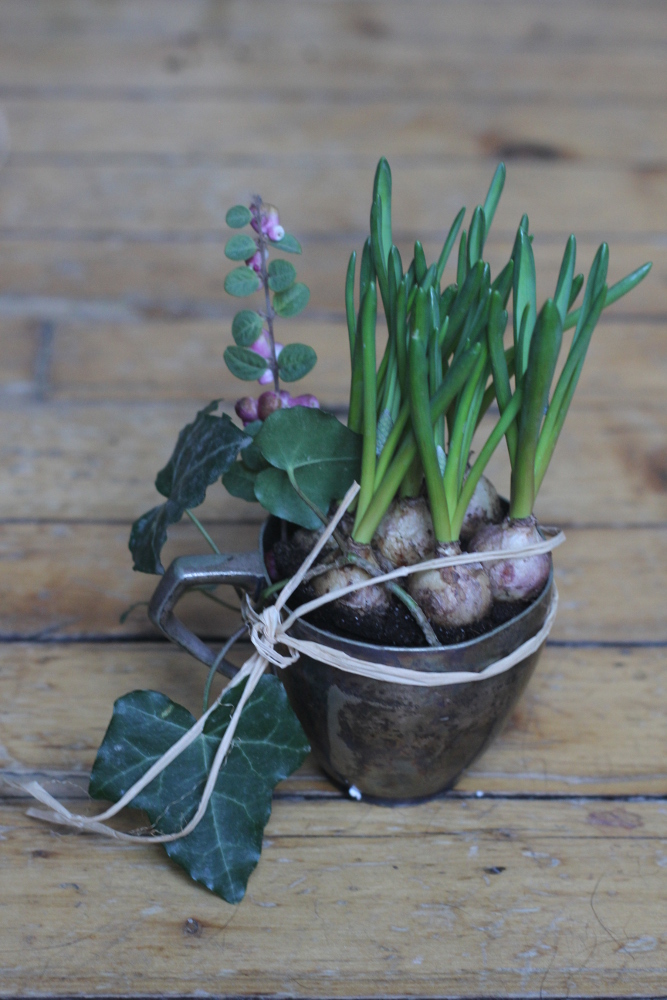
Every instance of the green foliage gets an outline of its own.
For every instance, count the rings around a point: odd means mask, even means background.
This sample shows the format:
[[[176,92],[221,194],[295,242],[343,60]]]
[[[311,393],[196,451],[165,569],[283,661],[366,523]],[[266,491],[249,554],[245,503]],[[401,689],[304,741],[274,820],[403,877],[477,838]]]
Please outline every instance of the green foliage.
[[[252,440],[233,424],[228,415],[217,416],[213,414],[219,402],[215,401],[198,413],[193,423],[187,425],[180,433],[173,453],[168,463],[156,476],[156,489],[167,498],[166,502],[148,511],[133,524],[129,544],[133,557],[135,570],[147,573],[162,573],[164,569],[160,560],[161,550],[166,540],[168,527],[181,519],[186,509],[196,508],[204,501],[207,488],[229,469],[241,448]]]
[[[236,461],[232,465],[222,476],[222,482],[224,486],[231,495],[249,502],[257,502],[254,488],[257,475],[257,472],[249,469],[243,461]]]
[[[283,292],[290,288],[294,283],[296,279],[296,271],[294,267],[290,262],[281,259],[277,259],[270,262],[268,269],[268,273],[269,277],[268,282],[270,289],[275,292]]]
[[[186,870],[191,877],[230,903],[238,903],[244,896],[247,882],[259,859],[264,828],[270,816],[273,787],[300,766],[309,750],[305,735],[288,702],[282,683],[275,676],[263,676],[244,708],[227,757],[220,772],[207,810],[198,826],[187,836],[163,845],[168,855]],[[116,801],[196,722],[190,712],[156,691],[135,691],[115,701],[113,716],[93,766],[89,789],[92,798]],[[132,801],[133,806],[145,811],[154,829],[165,835],[183,830],[197,809],[213,760],[243,689],[242,683],[229,691],[207,720],[203,733]]]
[[[252,310],[242,310],[235,315],[232,324],[232,335],[237,345],[241,347],[248,347],[258,339],[262,332],[263,325],[261,316],[256,312]]]
[[[269,245],[279,249],[284,252],[296,254],[302,254],[302,248],[298,240],[293,235],[286,233],[281,241],[276,241],[268,240]]]
[[[231,228],[242,228],[251,222],[252,216],[247,206],[237,205],[229,209],[226,214],[226,224]]]
[[[254,270],[244,265],[233,270],[226,275],[224,282],[225,291],[229,294],[236,297],[244,297],[254,293],[261,287],[261,280]]]
[[[300,379],[310,372],[317,362],[317,355],[313,348],[308,345],[293,343],[286,346],[279,355],[278,364],[280,377],[286,382],[293,382]]]
[[[290,286],[286,291],[280,292],[276,292],[273,299],[273,307],[276,313],[285,318],[296,316],[307,306],[310,298],[310,292],[307,285],[303,283],[297,282]]]
[[[230,238],[225,245],[225,255],[230,259],[235,261],[246,260],[253,256],[257,249],[256,243],[250,236],[243,234],[239,234]]]
[[[267,370],[268,364],[267,360],[247,348],[238,346],[231,346],[226,348],[223,357],[228,368],[235,377],[245,381],[252,381],[257,379]]]

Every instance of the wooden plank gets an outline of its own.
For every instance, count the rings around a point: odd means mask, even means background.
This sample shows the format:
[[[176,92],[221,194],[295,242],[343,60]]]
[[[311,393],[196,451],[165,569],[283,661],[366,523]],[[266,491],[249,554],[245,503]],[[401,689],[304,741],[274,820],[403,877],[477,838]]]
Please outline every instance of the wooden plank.
[[[228,371],[222,357],[225,348],[231,341],[229,321],[189,321],[145,324],[91,324],[61,325],[55,334],[51,385],[53,399],[70,401],[203,400],[222,398],[231,404],[242,395],[259,395],[256,382],[243,384]],[[630,406],[663,411],[664,382],[667,377],[667,338],[662,324],[612,323],[603,320],[596,331],[577,391],[577,406],[606,406],[613,397],[614,406]],[[298,340],[312,345],[318,354],[318,365],[293,391],[314,393],[328,406],[346,407],[349,399],[349,348],[346,322],[295,321],[276,323],[276,337],[287,342]],[[384,350],[387,332],[382,321],[378,323],[378,354]]]
[[[62,166],[12,166],[11,161],[4,167],[0,206],[0,227],[40,233],[55,228],[63,235],[84,229],[99,234],[144,234],[168,230],[201,235],[222,229],[227,208],[257,190],[279,205],[288,229],[330,234],[350,230],[365,232],[368,215],[368,198],[372,183],[372,167],[304,163],[256,167]],[[587,165],[574,162],[514,165],[508,177],[504,196],[498,211],[497,231],[510,238],[522,214],[528,211],[534,232],[603,234],[612,240],[614,234],[663,233],[667,201],[662,168],[631,172],[603,164]],[[450,220],[463,204],[473,205],[484,198],[492,171],[490,163],[411,168],[395,176],[394,220],[397,232],[427,232],[434,222],[433,204],[438,206],[439,219]]]
[[[128,523],[159,501],[153,485],[156,472],[167,462],[180,428],[193,419],[196,409],[216,393],[212,391],[191,402],[146,405],[140,402],[85,404],[58,403],[19,406],[8,401],[1,410],[5,433],[0,458],[9,474],[0,479],[0,519],[119,520]],[[622,408],[604,402],[588,405],[575,400],[538,499],[537,510],[544,523],[588,524],[667,523],[666,456],[667,417],[657,404],[645,406],[639,398]],[[223,489],[215,489],[200,513],[208,521],[262,521],[262,508],[230,497]],[[509,481],[505,446],[500,447],[492,459],[487,473],[503,495],[508,495]],[[493,420],[487,417],[480,431],[489,432]]]
[[[665,676],[665,649],[572,649],[550,645],[542,656],[538,669],[502,735],[457,783],[457,794],[485,793],[519,796],[550,795],[666,795],[667,791],[667,738],[660,706]],[[2,756],[0,767],[0,793],[10,798],[23,795],[17,784],[38,776],[53,794],[86,797],[87,777],[106,728],[115,699],[134,689],[159,690],[199,715],[206,670],[174,646],[160,644],[45,645],[16,644],[0,646],[0,705],[6,706],[0,717]],[[276,795],[341,796],[311,761],[278,788]],[[239,663],[248,655],[248,645],[239,645],[234,656]]]
[[[538,996],[656,996],[663,990],[666,946],[661,930],[666,887],[664,807],[654,802],[609,807],[587,802],[444,802],[393,810],[353,803],[277,802],[267,832],[263,855],[244,900],[236,909],[193,886],[157,847],[97,841],[49,831],[15,809],[2,810],[3,837],[3,993],[12,994],[86,996],[101,989],[109,996],[214,994],[311,997],[390,996]]]
[[[129,525],[4,523],[0,528],[0,638],[47,639],[62,637],[136,637],[156,635],[141,608],[122,625],[118,618],[132,602],[149,599],[157,581],[154,577],[133,573],[127,547]],[[664,613],[664,567],[667,556],[667,528],[612,529],[568,528],[568,543],[559,549],[555,561],[561,604],[552,636],[558,640],[622,642],[643,641],[667,641],[667,626]],[[183,618],[203,635],[223,637],[231,632],[230,613],[194,593],[183,601]],[[212,526],[212,534],[222,552],[250,550],[256,546],[258,524],[220,524]],[[177,555],[206,551],[192,527],[176,526],[164,557],[165,565]]]
[[[305,155],[330,162],[352,158],[376,159],[380,134],[384,155],[414,166],[434,158],[468,158],[482,155],[514,158],[559,159],[603,158],[607,161],[632,165],[660,162],[667,154],[667,114],[662,107],[639,107],[631,101],[622,106],[598,106],[589,100],[578,105],[558,91],[549,100],[533,103],[509,98],[503,103],[486,92],[475,99],[457,93],[444,104],[436,95],[400,101],[362,100],[354,104],[321,98],[305,103],[282,103],[278,112],[275,101],[247,97],[180,101],[74,100],[6,99],[3,103],[14,158],[64,157],[85,162],[89,156],[118,160],[124,156],[191,158],[193,162],[213,164],[243,157],[285,159],[297,161]]]
[[[0,397],[10,401],[15,401],[36,391],[35,380],[35,365],[40,341],[39,326],[35,322],[17,319],[0,321]]]
[[[68,322],[79,317],[91,322],[117,319],[135,323],[141,320],[219,318],[229,331],[229,319],[239,305],[223,291],[223,277],[230,266],[222,251],[229,231],[220,231],[201,241],[187,242],[187,234],[167,233],[145,236],[89,239],[87,233],[73,234],[71,238],[43,238],[0,233],[0,316],[23,316]],[[311,300],[305,319],[333,313],[342,318],[344,278],[350,251],[362,249],[363,230],[320,238],[299,230],[304,252],[296,261],[298,276],[310,286]],[[653,261],[652,273],[637,292],[613,305],[604,315],[620,320],[626,317],[664,318],[667,281],[667,248],[658,236],[635,244],[626,236],[612,240],[610,274],[612,283],[649,259]],[[536,234],[534,245],[540,296],[551,294],[556,282],[565,240],[555,236],[551,243],[543,233]],[[485,249],[494,274],[510,258],[512,241],[496,239],[493,229]],[[582,239],[578,241],[579,267],[587,272],[598,244]],[[431,223],[424,244],[427,260],[434,260],[440,251]],[[409,235],[397,239],[403,260],[408,263],[413,254]],[[449,222],[444,212],[437,218],[442,224],[441,242]],[[444,281],[454,280],[453,261],[447,270]],[[411,225],[412,240],[421,234]]]
[[[524,41],[543,44],[570,41],[593,46],[613,42],[628,45],[639,42],[656,43],[667,38],[659,0],[637,0],[631,10],[610,0],[562,0],[557,8],[533,4],[527,0],[478,0],[465,4],[452,0],[420,0],[420,17],[415,17],[410,7],[400,0],[364,3],[364,17],[348,3],[313,4],[305,0],[281,2],[256,2],[250,11],[242,0],[212,5],[204,0],[144,0],[138,7],[130,0],[122,0],[100,10],[79,0],[4,0],[2,15],[3,33],[16,42],[41,38],[56,39],[84,35],[88,44],[101,35],[105,40],[142,38],[157,39],[178,39],[182,32],[201,31],[224,41],[261,41],[274,38],[287,23],[291,30],[285,32],[286,39],[304,43],[326,30],[335,44],[348,40],[350,36],[378,42],[397,33],[407,41],[436,44],[475,43],[486,48],[492,43]],[[535,26],[542,29],[535,39]]]

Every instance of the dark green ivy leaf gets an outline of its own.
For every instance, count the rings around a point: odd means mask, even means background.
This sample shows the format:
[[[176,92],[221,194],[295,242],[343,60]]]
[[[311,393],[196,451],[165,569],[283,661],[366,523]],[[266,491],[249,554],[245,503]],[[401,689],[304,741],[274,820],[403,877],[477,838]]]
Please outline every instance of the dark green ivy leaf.
[[[242,228],[250,222],[252,218],[251,212],[246,206],[236,205],[229,209],[226,214],[226,223],[231,228]]]
[[[268,268],[269,286],[273,292],[284,292],[294,284],[296,277],[296,271],[293,265],[288,261],[277,259],[270,262]]]
[[[270,816],[273,787],[300,766],[309,750],[305,735],[288,702],[282,683],[272,675],[263,676],[244,708],[228,756],[220,772],[206,812],[198,826],[187,836],[164,845],[167,854],[185,869],[191,877],[232,904],[243,899],[248,879],[260,858],[263,830]],[[95,798],[116,802],[196,721],[185,708],[156,691],[135,691],[115,701],[113,715],[93,767],[88,793]],[[211,714],[201,735],[133,800],[133,806],[145,810],[154,829],[163,834],[180,831],[194,815],[218,746],[243,689],[243,684],[230,690],[219,707]]]
[[[249,381],[258,379],[266,370],[268,366],[267,361],[258,354],[244,347],[236,346],[226,347],[223,357],[226,364],[233,375],[242,380]]]
[[[310,296],[310,292],[306,284],[298,282],[293,284],[285,292],[275,292],[273,299],[273,306],[276,312],[281,316],[287,318],[295,316],[299,313],[307,306]]]
[[[285,252],[297,254],[302,254],[302,249],[300,243],[294,236],[288,233],[286,233],[281,241],[273,241],[269,240],[270,245]]]
[[[281,352],[278,359],[278,364],[280,376],[285,382],[293,382],[303,377],[310,372],[317,362],[317,355],[313,348],[307,345],[297,343],[293,343],[286,346]]]
[[[225,255],[230,259],[235,261],[248,259],[254,255],[257,249],[255,242],[249,235],[241,234],[237,234],[230,238],[225,245]]]
[[[262,319],[257,312],[250,310],[242,310],[235,315],[232,324],[232,335],[237,345],[243,347],[249,347],[258,339],[262,332]]]
[[[257,291],[260,287],[261,283],[259,278],[255,271],[244,265],[229,272],[225,278],[224,283],[225,291],[229,294],[236,297],[242,297],[247,296]]]
[[[134,561],[134,570],[149,573],[162,573],[164,569],[160,560],[161,550],[166,540],[168,527],[180,520],[186,509],[196,508],[204,501],[207,488],[227,470],[235,460],[240,449],[252,440],[231,421],[228,415],[214,416],[213,412],[217,407],[219,401],[214,401],[198,413],[194,422],[186,426],[180,433],[173,453],[169,461],[156,477],[156,488],[168,500],[143,515],[132,526],[129,545]]]

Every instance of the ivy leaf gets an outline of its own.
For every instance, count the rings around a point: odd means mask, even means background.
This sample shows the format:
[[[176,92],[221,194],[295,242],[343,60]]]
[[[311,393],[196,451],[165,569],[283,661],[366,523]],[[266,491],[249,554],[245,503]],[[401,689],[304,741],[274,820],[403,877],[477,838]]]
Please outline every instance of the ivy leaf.
[[[275,292],[273,299],[273,306],[276,312],[281,316],[287,318],[295,316],[299,313],[307,306],[310,296],[310,292],[307,285],[298,281],[284,292]]]
[[[255,472],[260,471],[268,466],[268,464],[256,443],[253,440],[249,445],[242,449],[240,453],[240,459],[249,470]]]
[[[269,416],[254,441],[272,467],[259,473],[255,482],[255,494],[260,502],[269,512],[309,528],[318,527],[321,523],[300,497],[292,484],[293,479],[299,490],[325,514],[332,500],[342,498],[354,480],[360,477],[361,450],[362,438],[340,423],[335,416],[316,409],[295,407],[290,409],[276,411]]]
[[[243,297],[251,294],[258,290],[261,283],[259,278],[255,271],[246,266],[241,266],[228,273],[224,281],[224,287],[228,294],[237,297]]]
[[[229,209],[226,214],[226,223],[231,228],[242,228],[250,222],[252,218],[251,212],[246,206],[236,205]]]
[[[227,491],[233,496],[251,502],[257,502],[257,498],[255,494],[255,483],[257,476],[257,472],[253,471],[240,461],[236,461],[232,465],[222,477],[222,482]]]
[[[255,242],[249,235],[239,234],[230,238],[225,245],[225,255],[230,259],[235,261],[242,260],[246,260],[253,256],[257,249]]]
[[[188,836],[163,845],[168,855],[185,869],[191,877],[230,903],[238,903],[244,896],[248,879],[256,866],[261,852],[263,830],[270,817],[273,787],[299,767],[309,750],[305,735],[288,702],[282,683],[272,675],[263,676],[244,708],[228,756],[220,772],[209,805],[199,825]],[[113,715],[92,769],[89,792],[93,798],[116,801],[196,722],[192,714],[157,691],[135,691],[115,701]],[[180,831],[191,819],[200,800],[213,758],[243,689],[243,684],[230,690],[219,707],[211,714],[201,735],[133,800],[132,805],[145,811],[154,829],[164,834]]]
[[[302,249],[298,240],[293,235],[286,233],[281,241],[275,241],[269,240],[270,245],[289,253],[300,254],[302,253]]]
[[[313,348],[307,345],[294,343],[286,346],[281,352],[278,359],[278,365],[281,378],[286,382],[293,382],[305,376],[315,365],[317,361],[317,355]]]
[[[288,261],[277,259],[270,262],[268,269],[269,278],[268,283],[272,291],[277,292],[283,292],[290,288],[294,283],[296,278],[296,271],[293,265]]]
[[[267,369],[268,362],[258,354],[244,347],[236,346],[226,347],[223,357],[227,366],[234,376],[242,380],[249,381],[258,379]]]
[[[237,345],[243,347],[248,347],[258,339],[262,331],[262,319],[257,312],[250,310],[242,310],[235,315],[232,324],[232,335]]]
[[[213,411],[218,407],[218,401],[214,401],[197,414],[194,422],[186,426],[180,433],[173,453],[168,463],[157,475],[155,485],[159,492],[167,498],[166,502],[148,511],[133,524],[129,544],[133,557],[135,570],[148,573],[161,573],[165,571],[160,560],[160,553],[166,540],[168,527],[181,519],[186,509],[196,508],[204,501],[207,488],[225,472],[236,459],[239,450],[252,440],[231,421],[228,415],[214,416]]]

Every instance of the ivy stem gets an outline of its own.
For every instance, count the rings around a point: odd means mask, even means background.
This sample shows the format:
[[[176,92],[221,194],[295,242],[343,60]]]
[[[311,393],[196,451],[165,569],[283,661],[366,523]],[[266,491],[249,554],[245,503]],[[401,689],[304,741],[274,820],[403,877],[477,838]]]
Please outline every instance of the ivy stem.
[[[212,683],[213,679],[224,659],[227,653],[243,634],[247,631],[248,627],[245,622],[227,641],[217,655],[209,671],[203,694],[203,713],[207,712]]]
[[[257,243],[260,254],[261,266],[261,276],[265,297],[265,317],[267,324],[267,329],[271,352],[269,364],[273,377],[275,393],[279,392],[279,386],[278,367],[275,352],[275,343],[273,327],[273,321],[275,314],[270,300],[269,279],[267,268],[268,246],[266,236],[262,228],[262,198],[257,194],[252,201],[251,209],[257,223],[258,230]]]
[[[219,549],[209,534],[201,523],[191,510],[186,509],[186,514],[205,539],[211,548],[217,555],[221,554]]]

